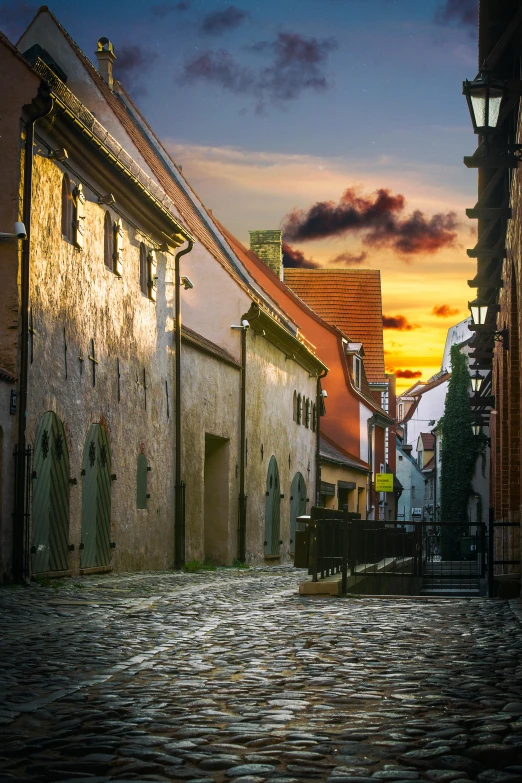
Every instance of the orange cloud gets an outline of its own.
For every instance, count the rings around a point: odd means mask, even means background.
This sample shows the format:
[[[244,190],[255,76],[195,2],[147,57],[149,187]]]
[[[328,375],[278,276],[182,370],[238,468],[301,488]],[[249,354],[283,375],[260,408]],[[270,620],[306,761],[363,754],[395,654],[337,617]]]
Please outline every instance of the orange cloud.
[[[410,323],[404,315],[400,315],[392,316],[383,315],[382,320],[384,329],[392,329],[402,331],[410,331],[414,329],[420,328],[420,324],[414,324]]]
[[[397,378],[402,378],[411,379],[418,378],[422,376],[422,371],[415,371],[408,369],[403,370],[399,369],[394,370],[388,370],[395,374]]]
[[[441,318],[444,318],[457,315],[459,312],[459,308],[451,308],[448,304],[439,305],[434,307],[431,314]]]

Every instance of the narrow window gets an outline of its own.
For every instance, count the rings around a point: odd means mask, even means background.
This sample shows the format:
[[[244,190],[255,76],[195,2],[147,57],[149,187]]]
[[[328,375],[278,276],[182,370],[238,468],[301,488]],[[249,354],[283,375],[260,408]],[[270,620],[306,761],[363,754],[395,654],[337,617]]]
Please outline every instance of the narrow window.
[[[123,236],[123,227],[121,219],[117,219],[114,223],[113,230],[113,271],[118,277],[122,277],[123,266],[122,262]]]
[[[315,432],[317,427],[317,409],[316,404],[313,404],[312,409],[312,428],[313,432]]]
[[[63,238],[71,242],[73,239],[73,204],[70,179],[68,175],[64,173],[62,180],[62,212],[61,229]]]
[[[112,271],[113,269],[113,229],[111,215],[109,211],[106,210],[104,220],[104,262],[106,267]]]
[[[354,384],[357,389],[361,389],[361,361],[359,357],[354,357]]]
[[[398,407],[399,409],[399,416],[398,414],[399,421],[402,421],[403,417],[403,403],[400,403]]]
[[[147,488],[148,466],[146,456],[141,452],[138,457],[137,466],[137,509],[147,509]]]
[[[300,393],[297,397],[297,423],[301,425],[302,417],[302,398]]]
[[[84,248],[85,234],[85,221],[86,217],[85,210],[86,199],[83,191],[83,187],[81,183],[79,183],[73,193],[73,242],[80,251]]]
[[[310,428],[310,400],[306,398],[305,413],[305,424],[307,428]]]
[[[146,262],[146,280],[148,295],[149,299],[153,302],[156,302],[157,298],[157,263],[155,250],[150,249],[147,255]]]
[[[293,421],[297,423],[297,393],[294,389],[293,400]]]
[[[148,296],[148,288],[147,281],[148,283],[147,254],[147,250],[144,244],[140,242],[140,289],[142,293],[146,296]]]

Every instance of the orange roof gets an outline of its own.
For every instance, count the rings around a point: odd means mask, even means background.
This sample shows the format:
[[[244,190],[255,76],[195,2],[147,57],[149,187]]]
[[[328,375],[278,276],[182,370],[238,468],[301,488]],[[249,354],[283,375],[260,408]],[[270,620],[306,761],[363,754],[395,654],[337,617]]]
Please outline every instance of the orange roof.
[[[434,435],[430,433],[426,433],[422,432],[420,436],[424,450],[430,451],[434,449]]]
[[[293,291],[325,320],[336,326],[353,341],[363,343],[365,353],[364,363],[369,382],[385,382],[381,287],[379,270],[357,269],[302,269],[284,268],[284,281]]]

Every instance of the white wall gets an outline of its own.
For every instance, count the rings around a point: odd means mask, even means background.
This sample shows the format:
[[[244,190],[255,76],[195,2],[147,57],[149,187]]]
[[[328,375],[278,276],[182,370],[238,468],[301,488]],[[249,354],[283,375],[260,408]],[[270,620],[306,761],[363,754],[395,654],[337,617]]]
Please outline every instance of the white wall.
[[[422,474],[415,464],[410,460],[400,448],[396,449],[396,474],[403,487],[403,490],[398,502],[397,509],[397,519],[401,521],[411,519],[411,508],[423,508],[424,504],[424,478]],[[414,488],[414,495],[412,498],[412,485]]]
[[[441,370],[451,371],[451,362],[450,355],[452,346],[463,342],[469,339],[473,334],[469,329],[469,325],[471,322],[471,315],[468,318],[449,328],[448,331],[441,366]]]
[[[421,432],[430,432],[438,422],[444,413],[445,400],[448,388],[448,382],[447,380],[421,395],[419,403],[412,417],[407,423],[405,437],[405,443],[413,446],[412,455],[417,458],[417,444],[418,438]],[[436,423],[430,425],[429,421],[433,421]]]

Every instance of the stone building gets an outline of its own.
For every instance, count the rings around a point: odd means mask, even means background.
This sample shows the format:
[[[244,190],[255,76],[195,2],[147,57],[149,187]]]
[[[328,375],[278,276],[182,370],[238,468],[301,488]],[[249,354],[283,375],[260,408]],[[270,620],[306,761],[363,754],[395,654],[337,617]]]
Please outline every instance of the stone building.
[[[312,419],[297,429],[293,420],[296,392],[315,404],[318,376],[327,372],[294,321],[257,285],[111,71],[115,53],[108,39],[98,40],[96,69],[44,5],[16,47],[0,37],[0,81],[7,108],[0,118],[0,150],[6,162],[0,205],[1,229],[7,232],[16,221],[24,221],[28,238],[0,243],[3,284],[0,296],[1,503],[1,568],[4,578],[38,574],[165,568],[192,559],[229,563],[236,557],[250,561],[288,557],[292,550],[294,517],[309,506],[310,488],[314,486],[316,433]],[[175,304],[181,287],[181,311]],[[179,312],[184,327],[176,330]],[[183,275],[176,285],[181,263]]]

